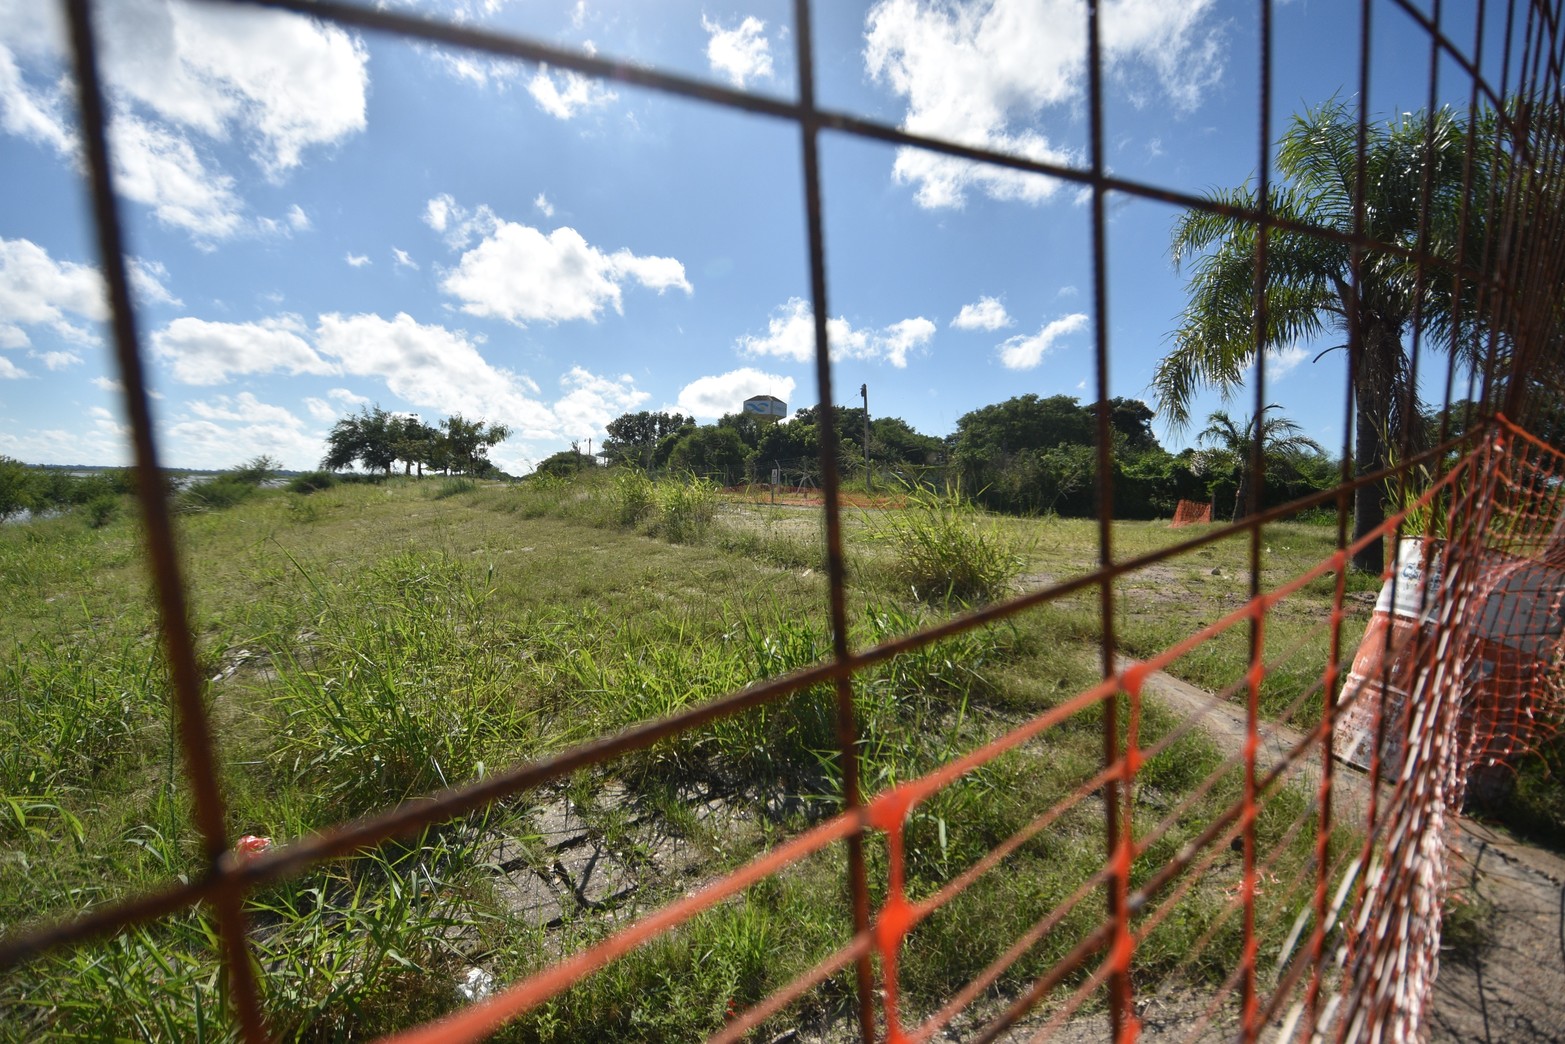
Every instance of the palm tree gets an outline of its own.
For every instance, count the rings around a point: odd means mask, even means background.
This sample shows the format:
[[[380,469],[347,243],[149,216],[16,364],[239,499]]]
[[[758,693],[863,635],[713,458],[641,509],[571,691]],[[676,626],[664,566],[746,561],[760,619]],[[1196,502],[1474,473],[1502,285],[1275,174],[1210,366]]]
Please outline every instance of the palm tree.
[[[1402,339],[1416,315],[1426,340],[1448,349],[1471,343],[1472,312],[1452,300],[1450,267],[1439,272],[1427,259],[1455,256],[1460,223],[1466,221],[1469,257],[1481,241],[1482,206],[1465,207],[1467,198],[1485,199],[1493,138],[1479,135],[1468,192],[1464,194],[1467,123],[1448,109],[1366,129],[1364,190],[1358,188],[1358,123],[1345,104],[1335,100],[1295,118],[1281,140],[1268,209],[1274,216],[1339,235],[1351,235],[1361,196],[1365,236],[1399,250],[1366,250],[1360,256],[1355,290],[1351,248],[1343,239],[1274,228],[1267,241],[1266,327],[1259,342],[1268,350],[1340,332],[1353,355],[1355,418],[1354,466],[1361,476],[1390,466],[1389,450],[1416,432],[1419,408]],[[1193,209],[1177,220],[1171,240],[1175,265],[1191,265],[1190,300],[1173,335],[1174,349],[1158,364],[1152,383],[1160,411],[1176,429],[1188,423],[1191,399],[1202,387],[1216,387],[1226,398],[1238,388],[1257,355],[1254,296],[1258,227],[1253,220]],[[1384,521],[1383,488],[1360,486],[1355,499],[1355,538],[1368,534]],[[1258,192],[1248,183],[1238,189],[1213,191],[1208,198],[1247,212],[1259,211]],[[1376,541],[1354,558],[1358,568],[1379,572],[1383,562],[1381,543]],[[1425,255],[1424,271],[1401,250]]]
[[[1251,449],[1256,440],[1258,422],[1263,457],[1268,463],[1291,461],[1306,453],[1324,454],[1324,449],[1316,441],[1306,435],[1297,423],[1283,416],[1267,417],[1269,411],[1282,409],[1277,403],[1265,406],[1259,417],[1246,418],[1242,423],[1236,422],[1226,411],[1218,410],[1208,415],[1208,427],[1198,434],[1196,441],[1213,445],[1233,458],[1238,464],[1239,479],[1235,495],[1234,519],[1241,517],[1245,512],[1250,476],[1249,460]]]

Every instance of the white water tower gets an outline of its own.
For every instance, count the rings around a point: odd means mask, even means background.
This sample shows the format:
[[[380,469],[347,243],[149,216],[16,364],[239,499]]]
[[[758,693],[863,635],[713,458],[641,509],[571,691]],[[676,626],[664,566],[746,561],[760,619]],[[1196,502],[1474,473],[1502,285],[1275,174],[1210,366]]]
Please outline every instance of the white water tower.
[[[787,404],[778,397],[767,394],[754,396],[745,400],[743,406],[743,414],[758,422],[771,423],[787,417]]]

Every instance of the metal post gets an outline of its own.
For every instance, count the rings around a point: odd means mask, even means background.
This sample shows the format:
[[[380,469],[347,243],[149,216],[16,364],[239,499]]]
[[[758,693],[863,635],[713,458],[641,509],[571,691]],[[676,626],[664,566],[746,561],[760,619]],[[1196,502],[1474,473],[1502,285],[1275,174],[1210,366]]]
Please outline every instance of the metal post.
[[[867,396],[867,383],[861,383],[861,394],[864,405],[864,452],[866,467],[866,492],[872,491],[872,476],[870,454],[870,421]]]

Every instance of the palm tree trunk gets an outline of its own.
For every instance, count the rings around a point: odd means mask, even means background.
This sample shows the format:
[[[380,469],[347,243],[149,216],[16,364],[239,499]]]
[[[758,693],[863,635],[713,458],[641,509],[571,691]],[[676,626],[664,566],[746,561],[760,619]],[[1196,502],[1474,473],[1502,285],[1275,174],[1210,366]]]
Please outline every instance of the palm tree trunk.
[[[1361,475],[1380,469],[1386,450],[1376,418],[1370,415],[1361,396],[1356,409],[1355,455],[1354,475]],[[1379,527],[1384,521],[1383,492],[1381,482],[1359,486],[1355,491],[1353,537],[1355,543]],[[1383,539],[1376,539],[1355,553],[1352,559],[1353,566],[1362,571],[1379,574],[1384,568]]]
[[[1360,476],[1385,469],[1390,465],[1390,450],[1401,434],[1394,427],[1396,400],[1401,391],[1402,369],[1402,351],[1400,323],[1378,316],[1372,316],[1364,322],[1362,349],[1355,376],[1355,475]],[[1389,492],[1384,481],[1358,486],[1355,494],[1354,517],[1354,537],[1355,543],[1381,526],[1385,520],[1384,502]],[[1380,573],[1384,567],[1384,539],[1375,539],[1353,556],[1353,565],[1364,572]]]

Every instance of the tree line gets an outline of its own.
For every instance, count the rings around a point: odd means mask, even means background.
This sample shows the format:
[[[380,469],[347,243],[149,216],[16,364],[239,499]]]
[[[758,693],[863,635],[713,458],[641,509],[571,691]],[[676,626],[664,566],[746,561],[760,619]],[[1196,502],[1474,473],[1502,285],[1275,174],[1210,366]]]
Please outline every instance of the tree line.
[[[498,474],[498,470],[488,459],[488,450],[509,436],[510,428],[504,424],[473,420],[456,413],[433,425],[423,422],[417,415],[392,413],[376,405],[337,420],[328,436],[328,450],[320,465],[327,471],[338,471],[358,463],[367,471],[382,471],[388,476],[399,461],[405,474],[423,474],[425,468],[447,474],[479,476]]]
[[[1010,513],[1091,516],[1097,512],[1096,409],[1072,396],[1026,394],[964,414],[949,437],[926,435],[894,415],[869,420],[868,462],[881,483],[957,485],[986,508]],[[574,447],[543,460],[539,472],[564,476],[603,463],[655,472],[691,473],[729,484],[771,481],[776,471],[785,485],[812,484],[819,472],[821,407],[807,407],[785,423],[758,422],[747,414],[730,414],[704,426],[679,413],[629,412],[611,422],[600,454],[591,456]],[[1153,431],[1153,410],[1139,399],[1115,398],[1108,404],[1113,445],[1115,518],[1170,517],[1181,498],[1213,503],[1218,515],[1229,518],[1247,503],[1246,466],[1255,423],[1214,412],[1196,447],[1175,454],[1161,447]],[[1260,423],[1268,461],[1260,506],[1277,505],[1335,484],[1341,465],[1283,416],[1265,416]],[[862,481],[866,473],[864,409],[832,407],[839,437],[837,467],[849,480]]]

